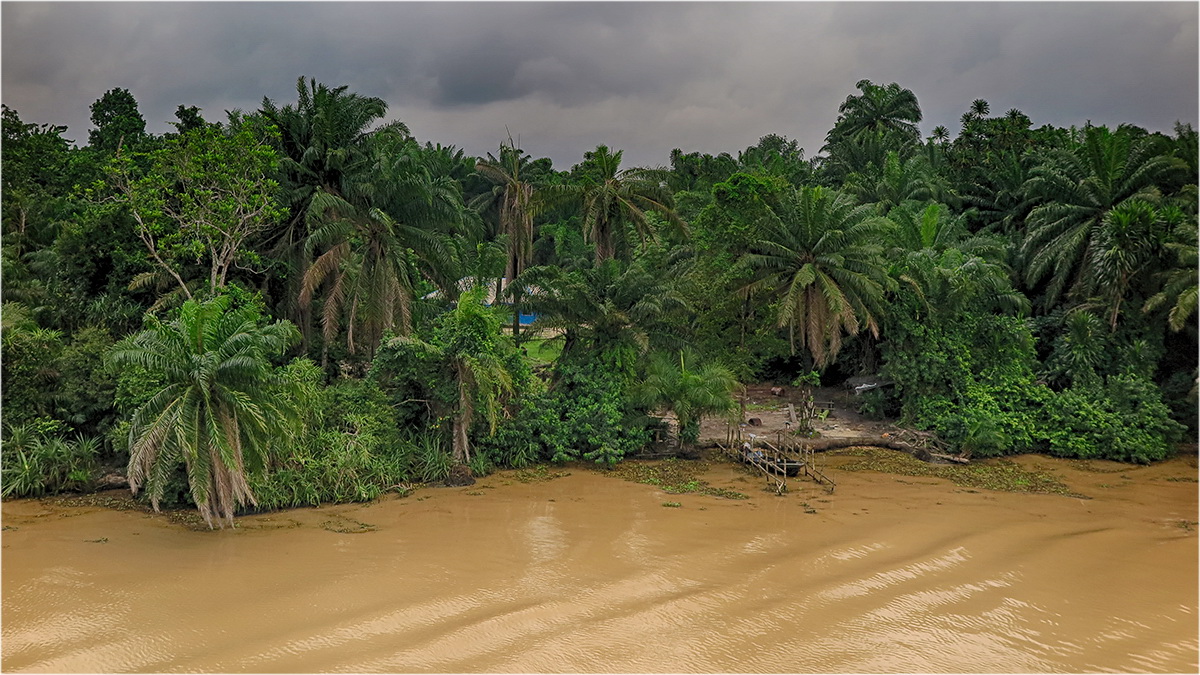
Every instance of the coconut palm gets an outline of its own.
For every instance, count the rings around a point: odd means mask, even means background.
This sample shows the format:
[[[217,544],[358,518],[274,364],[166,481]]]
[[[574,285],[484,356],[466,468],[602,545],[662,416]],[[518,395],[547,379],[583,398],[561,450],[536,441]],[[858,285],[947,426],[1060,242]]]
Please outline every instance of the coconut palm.
[[[722,365],[714,363],[698,364],[698,357],[688,349],[677,353],[656,353],[650,359],[644,377],[631,393],[635,403],[648,409],[664,409],[674,413],[678,421],[681,442],[692,445],[698,440],[701,418],[711,415],[732,413],[737,409],[733,394],[739,384],[732,373]]]
[[[165,323],[151,317],[150,328],[115,348],[108,357],[111,365],[142,368],[161,388],[135,412],[130,425],[128,478],[134,494],[144,486],[156,511],[170,474],[181,461],[185,466],[192,498],[208,526],[230,524],[236,508],[256,502],[248,483],[248,473],[263,467],[269,444],[287,429],[287,423],[297,418],[274,383],[270,359],[281,354],[300,337],[292,324],[283,321],[260,327],[257,310],[231,307],[229,296],[220,296],[206,302],[187,300],[176,319]]]
[[[1026,282],[1033,285],[1046,280],[1044,300],[1046,308],[1056,302],[1064,290],[1082,291],[1092,268],[1093,240],[1109,211],[1122,202],[1136,196],[1153,202],[1157,197],[1156,185],[1184,167],[1183,161],[1164,153],[1159,138],[1135,134],[1130,128],[1122,127],[1113,132],[1104,127],[1087,127],[1077,148],[1053,152],[1042,164],[1033,169],[1024,191],[1039,204],[1029,212],[1027,235],[1022,245]]]
[[[819,187],[801,189],[783,200],[776,219],[768,224],[765,236],[753,244],[743,259],[753,273],[743,292],[767,288],[777,295],[779,302],[778,326],[787,327],[793,354],[798,337],[801,348],[806,347],[817,365],[823,367],[832,361],[840,348],[843,334],[856,335],[864,326],[877,338],[884,294],[893,283],[884,273],[881,242],[891,227],[891,222],[876,215],[873,205],[856,205],[850,196]]]

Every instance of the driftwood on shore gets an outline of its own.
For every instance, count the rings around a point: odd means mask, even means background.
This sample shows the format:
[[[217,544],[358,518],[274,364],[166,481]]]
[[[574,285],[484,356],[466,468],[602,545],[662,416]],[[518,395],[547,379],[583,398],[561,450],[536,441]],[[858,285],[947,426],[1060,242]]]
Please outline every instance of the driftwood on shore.
[[[966,458],[932,451],[920,445],[907,442],[891,437],[871,436],[856,436],[852,437],[814,438],[800,441],[815,452],[821,452],[852,447],[881,447],[906,452],[923,461],[933,463],[942,463],[947,462],[963,464],[968,464],[970,460]],[[704,445],[708,447],[720,447],[715,440]]]

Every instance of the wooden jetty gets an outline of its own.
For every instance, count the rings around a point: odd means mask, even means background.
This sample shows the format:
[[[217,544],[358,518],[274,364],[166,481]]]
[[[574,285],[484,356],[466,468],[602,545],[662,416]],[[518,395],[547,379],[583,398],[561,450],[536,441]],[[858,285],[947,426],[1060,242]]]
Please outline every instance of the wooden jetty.
[[[717,447],[732,460],[745,463],[761,471],[777,495],[787,491],[787,478],[803,475],[827,487],[831,493],[837,484],[816,465],[816,454],[811,446],[792,436],[777,432],[774,444],[767,437],[746,433],[741,425],[736,427],[729,425],[725,443],[717,442]]]

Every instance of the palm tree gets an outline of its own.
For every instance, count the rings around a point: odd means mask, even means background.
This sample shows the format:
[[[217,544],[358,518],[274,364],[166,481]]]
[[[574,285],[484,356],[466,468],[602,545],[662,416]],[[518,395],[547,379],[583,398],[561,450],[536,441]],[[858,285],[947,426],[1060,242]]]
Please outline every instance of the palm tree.
[[[463,223],[464,206],[455,181],[446,176],[434,176],[424,167],[419,149],[411,141],[380,136],[372,170],[346,182],[346,198],[324,192],[314,195],[308,214],[312,231],[305,243],[306,256],[318,255],[303,277],[298,300],[302,307],[309,308],[318,290],[325,287],[322,321],[326,352],[344,324],[349,352],[356,353],[360,344],[372,355],[386,331],[392,328],[406,335],[411,329],[411,311],[416,283],[414,264],[409,255],[410,248],[429,270],[429,276],[445,283],[449,298],[457,297],[458,270],[446,237]]]
[[[270,443],[297,417],[275,385],[270,359],[281,354],[300,337],[292,324],[283,321],[260,327],[257,312],[251,308],[232,308],[229,296],[219,296],[206,302],[187,300],[175,320],[165,323],[151,317],[151,327],[110,352],[109,361],[116,366],[143,368],[162,387],[134,413],[129,434],[128,480],[134,494],[144,485],[156,510],[172,470],[182,461],[186,468],[192,498],[208,526],[230,524],[237,507],[256,503],[246,475],[263,467]]]
[[[266,240],[272,244],[274,253],[287,261],[293,272],[287,276],[290,291],[282,295],[292,302],[299,297],[301,283],[313,259],[304,255],[306,240],[311,233],[309,216],[314,198],[321,194],[345,199],[347,182],[370,168],[372,161],[372,137],[378,133],[389,133],[408,137],[408,128],[400,122],[393,122],[378,128],[373,127],[386,115],[387,105],[382,98],[361,96],[347,91],[347,86],[332,88],[301,76],[297,82],[297,102],[280,107],[265,96],[259,113],[279,130],[279,144],[281,187],[290,210],[290,216],[282,227]],[[288,310],[300,327],[307,345],[310,323],[306,307],[291,305]]]
[[[883,271],[880,241],[891,227],[890,221],[876,216],[872,205],[856,205],[849,196],[818,187],[800,189],[783,201],[776,220],[768,224],[766,235],[754,244],[744,258],[753,275],[742,291],[748,293],[758,289],[771,289],[780,301],[778,326],[787,327],[793,354],[798,334],[801,347],[807,347],[817,366],[823,367],[832,361],[840,348],[843,333],[855,336],[864,325],[876,338],[884,293],[893,283]]]
[[[879,132],[894,133],[907,140],[914,142],[920,139],[917,125],[923,117],[916,96],[911,90],[901,88],[897,82],[881,86],[864,79],[855,84],[862,94],[848,96],[839,108],[839,115],[833,128],[826,137],[827,146],[838,141],[854,137],[866,132]]]
[[[527,304],[538,316],[537,325],[544,329],[563,333],[565,341],[563,355],[570,355],[577,350],[597,354],[606,353],[615,348],[627,347],[636,352],[645,352],[654,344],[665,346],[675,344],[678,338],[665,329],[670,315],[684,309],[683,300],[670,281],[652,272],[640,262],[626,263],[611,258],[589,269],[566,271],[559,267],[532,267],[518,281],[533,290]]]
[[[739,383],[730,371],[720,364],[710,363],[697,366],[697,356],[688,349],[678,352],[678,357],[668,353],[656,353],[650,358],[645,376],[632,392],[634,402],[648,409],[664,409],[673,412],[677,417],[681,442],[692,445],[697,441],[702,418],[710,415],[731,413],[737,409],[733,394]]]
[[[956,214],[947,206],[935,201],[920,202],[916,201],[905,201],[888,212],[887,217],[895,226],[889,238],[893,246],[888,258],[895,260],[902,257],[905,253],[928,248],[940,252],[952,247],[973,254],[999,261],[1004,258],[1006,251],[1006,241],[994,236],[980,234],[972,235],[967,226],[967,214]]]
[[[945,180],[934,172],[927,157],[922,154],[917,154],[902,162],[899,153],[890,150],[886,155],[882,166],[869,165],[867,172],[850,174],[843,189],[855,196],[860,203],[875,203],[883,213],[906,200],[920,200],[935,199],[948,202],[954,196]]]
[[[1143,313],[1150,313],[1168,305],[1167,324],[1171,330],[1177,332],[1189,325],[1195,325],[1188,320],[1196,313],[1198,292],[1197,271],[1197,230],[1195,215],[1190,222],[1181,222],[1172,233],[1172,238],[1165,246],[1167,250],[1175,255],[1176,265],[1158,274],[1162,283],[1161,290],[1150,297],[1143,307]]]
[[[519,319],[520,287],[511,284],[512,280],[522,273],[532,260],[534,231],[533,225],[534,217],[541,208],[541,202],[536,199],[535,186],[524,179],[522,171],[532,158],[514,145],[510,137],[508,146],[501,145],[499,152],[501,157],[497,158],[489,153],[486,160],[478,160],[475,170],[494,184],[493,191],[479,195],[470,205],[480,211],[491,206],[498,206],[497,233],[507,238],[507,260],[504,277],[509,280],[513,303],[513,335],[516,339],[519,334]]]
[[[628,249],[625,226],[632,226],[642,241],[654,235],[647,211],[653,211],[665,218],[667,222],[681,229],[686,228],[686,224],[671,208],[671,194],[665,184],[666,172],[638,168],[620,169],[622,151],[610,152],[607,146],[599,145],[594,151],[585,153],[584,162],[577,167],[584,174],[581,183],[548,189],[555,202],[572,201],[581,206],[583,232],[586,240],[595,245],[595,260],[597,264],[614,257]]]
[[[1065,290],[1082,291],[1092,268],[1093,240],[1108,212],[1122,202],[1136,196],[1152,201],[1156,198],[1156,185],[1184,166],[1182,161],[1165,153],[1157,138],[1146,136],[1136,137],[1132,130],[1122,127],[1113,132],[1104,127],[1088,127],[1084,131],[1083,142],[1074,149],[1055,152],[1034,169],[1024,188],[1028,195],[1039,202],[1027,215],[1028,232],[1022,247],[1027,284],[1033,285],[1047,279],[1043,304],[1049,308]]]
[[[1138,278],[1164,260],[1166,239],[1173,226],[1183,219],[1177,209],[1158,209],[1142,199],[1132,198],[1121,203],[1106,213],[1094,238],[1090,263],[1093,269],[1092,283],[1107,307],[1110,330],[1115,331],[1123,303]]]

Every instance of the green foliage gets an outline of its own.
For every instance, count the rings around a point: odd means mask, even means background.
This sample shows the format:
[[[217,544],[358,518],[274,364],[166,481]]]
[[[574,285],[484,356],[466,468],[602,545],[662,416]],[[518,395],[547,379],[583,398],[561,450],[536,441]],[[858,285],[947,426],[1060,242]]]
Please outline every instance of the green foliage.
[[[649,440],[645,415],[631,404],[628,393],[632,376],[632,367],[621,365],[633,361],[626,356],[602,354],[594,359],[578,357],[564,358],[555,363],[553,387],[548,389],[533,380],[523,387],[511,407],[511,415],[498,425],[495,435],[483,442],[482,446],[494,464],[519,468],[538,461],[564,462],[584,459],[609,467],[642,448]]]
[[[654,211],[676,228],[683,229],[685,225],[672,208],[671,192],[665,186],[665,175],[661,172],[637,168],[620,169],[622,151],[610,151],[607,146],[600,145],[593,151],[585,152],[583,161],[571,169],[575,183],[546,189],[549,196],[558,202],[571,202],[579,205],[584,238],[595,246],[595,260],[597,264],[615,257],[630,258],[633,250],[632,234],[643,242],[657,235],[647,214]]]
[[[810,352],[816,364],[822,367],[833,361],[840,349],[843,334],[855,335],[864,327],[877,337],[884,293],[893,283],[883,272],[879,239],[891,226],[889,221],[877,217],[870,206],[858,206],[847,196],[818,187],[801,189],[784,199],[774,220],[743,260],[754,272],[745,290],[769,289],[780,300],[777,325],[787,328],[794,351],[796,341]]]
[[[95,128],[88,132],[89,144],[94,149],[109,153],[115,153],[119,148],[134,146],[144,139],[145,133],[145,121],[138,109],[137,102],[127,89],[116,88],[106,92],[103,96],[91,105],[91,121]]]
[[[53,397],[53,386],[59,375],[56,365],[62,350],[63,337],[60,331],[41,328],[29,318],[23,308],[12,303],[4,303],[4,322],[0,339],[4,411],[6,423],[18,425],[40,416],[49,416],[54,412]]]
[[[269,509],[355,501],[369,501],[420,474],[421,444],[401,435],[384,393],[374,382],[367,380],[343,380],[327,388],[320,386],[321,370],[308,360],[300,359],[289,364],[280,374],[302,412],[302,428],[290,442],[282,442],[272,448],[272,457],[268,471],[252,477],[251,484],[259,508]]]
[[[680,351],[677,355],[666,353],[653,354],[649,359],[644,378],[631,390],[631,398],[639,406],[650,410],[661,409],[672,411],[678,419],[680,439],[684,444],[697,443],[702,418],[711,415],[732,413],[737,407],[732,393],[739,385],[730,371],[720,364],[708,363],[697,364],[698,357],[691,351]]]
[[[1184,427],[1170,418],[1170,411],[1163,402],[1160,390],[1148,379],[1134,375],[1118,375],[1110,378],[1104,387],[1073,387],[1057,394],[1050,402],[1043,428],[1051,455],[1078,458],[1097,458],[1143,463],[1165,459],[1174,454],[1173,444],[1181,439]]]
[[[478,411],[489,435],[495,432],[506,402],[514,392],[514,370],[519,370],[520,361],[510,340],[499,335],[500,321],[497,310],[482,305],[484,287],[476,287],[461,296],[455,309],[438,317],[428,341],[415,337],[396,336],[385,341],[372,367],[372,375],[394,399],[404,403],[414,402],[414,397],[428,406],[426,421],[437,427],[448,416],[452,423],[452,440],[455,462],[462,464],[470,463],[470,433]],[[407,412],[409,416],[420,413],[411,408]]]
[[[0,461],[3,468],[2,493],[3,497],[35,497],[58,492],[87,489],[96,476],[100,442],[99,438],[80,436],[69,440],[55,434],[55,425],[40,424],[36,422],[14,425],[6,421]]]
[[[129,435],[129,481],[134,492],[144,485],[155,509],[173,469],[181,463],[186,467],[192,497],[205,521],[212,527],[214,519],[231,523],[235,508],[254,501],[247,476],[263,469],[269,445],[288,433],[295,414],[289,400],[280,396],[270,359],[282,353],[297,337],[295,328],[284,321],[264,326],[256,306],[231,307],[231,296],[219,296],[206,302],[187,301],[173,321],[150,320],[149,329],[113,349],[108,358],[114,366],[137,366],[164,383],[133,415]]]
[[[277,183],[272,177],[278,161],[270,143],[258,137],[263,133],[247,122],[226,130],[216,126],[202,127],[170,139],[144,157],[120,155],[113,159],[105,188],[114,190],[120,198],[114,203],[126,207],[137,224],[139,237],[159,269],[170,276],[187,299],[192,297],[190,281],[200,281],[212,295],[225,286],[235,265],[255,267],[260,262],[256,254],[244,247],[248,241],[280,219],[283,213],[276,202]]]

